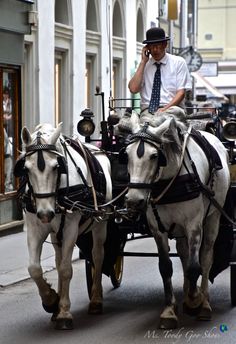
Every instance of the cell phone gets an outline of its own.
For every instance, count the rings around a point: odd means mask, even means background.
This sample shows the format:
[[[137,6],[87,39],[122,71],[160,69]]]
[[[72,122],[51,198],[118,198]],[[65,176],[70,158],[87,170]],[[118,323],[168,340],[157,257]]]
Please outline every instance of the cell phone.
[[[145,54],[148,58],[150,54],[150,52],[151,51],[147,50],[146,49]]]

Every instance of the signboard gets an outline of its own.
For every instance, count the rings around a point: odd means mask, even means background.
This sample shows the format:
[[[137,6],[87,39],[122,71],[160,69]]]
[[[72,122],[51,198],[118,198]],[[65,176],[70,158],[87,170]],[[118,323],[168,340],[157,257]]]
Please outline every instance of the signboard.
[[[200,72],[202,76],[206,77],[217,76],[218,74],[218,63],[216,62],[204,62],[199,70],[199,72]]]
[[[164,19],[167,20],[177,20],[178,18],[179,4],[179,0],[160,0],[159,3],[159,16]]]

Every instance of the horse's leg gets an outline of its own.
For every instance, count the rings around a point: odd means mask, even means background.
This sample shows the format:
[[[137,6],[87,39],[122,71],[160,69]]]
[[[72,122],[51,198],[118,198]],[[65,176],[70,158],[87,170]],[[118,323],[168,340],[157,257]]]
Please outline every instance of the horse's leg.
[[[64,330],[69,329],[73,329],[73,318],[70,309],[71,304],[70,301],[69,290],[71,279],[73,274],[72,263],[72,256],[75,245],[78,235],[78,226],[80,215],[76,213],[73,214],[68,214],[67,213],[63,230],[63,235],[61,253],[61,258],[60,262],[58,261],[59,266],[58,267],[60,295],[59,310],[56,319],[56,329]]]
[[[201,245],[202,237],[202,231],[201,220],[196,216],[187,226],[186,224],[187,231],[186,235],[187,235],[189,254],[186,269],[186,276],[189,282],[189,289],[187,295],[185,295],[184,306],[185,311],[190,314],[193,315],[197,313],[203,301],[203,296],[200,290],[197,285],[198,279],[202,271],[199,260],[199,254]]]
[[[201,288],[204,298],[202,306],[199,314],[198,315],[198,320],[210,320],[211,318],[212,310],[209,301],[209,291],[208,287],[209,275],[213,260],[213,251],[214,245],[218,232],[219,225],[220,219],[220,212],[216,211],[206,219],[206,222],[204,228],[203,243],[202,243],[200,259],[201,264],[202,268],[202,277]]]
[[[93,283],[91,293],[91,300],[89,306],[88,312],[91,314],[101,314],[103,310],[103,306],[102,301],[103,303],[102,286],[102,266],[104,258],[104,243],[106,239],[106,222],[103,221],[96,224],[96,227],[92,230],[93,240],[92,256],[93,258],[94,266]]]
[[[158,248],[159,258],[159,267],[160,273],[162,277],[164,287],[165,299],[165,305],[164,309],[160,315],[160,319],[159,328],[164,329],[172,329],[177,328],[178,324],[176,299],[174,295],[172,283],[172,275],[173,273],[172,262],[169,256],[168,236],[167,233],[162,233],[157,229],[158,227],[155,217],[151,208],[149,207],[147,212],[147,216],[148,222]]]
[[[189,288],[189,281],[186,275],[187,266],[188,256],[188,244],[186,238],[187,237],[182,237],[178,238],[177,236],[176,241],[176,249],[182,264],[183,270],[183,274],[184,280],[183,289],[185,296],[188,292]]]
[[[53,233],[50,233],[51,238],[51,242],[54,248],[55,252],[55,263],[57,272],[59,271],[60,263],[61,265],[62,254],[61,243],[59,243],[57,238],[56,233],[52,232]],[[58,283],[57,292],[60,298],[61,292],[61,287],[62,289],[61,282],[61,281],[59,273],[58,274]],[[57,313],[54,313],[51,319],[53,321],[55,321],[58,314],[58,310],[57,309]]]
[[[28,270],[31,277],[37,285],[40,297],[41,297],[43,306],[46,311],[50,313],[54,313],[57,312],[59,299],[58,295],[54,289],[53,290],[43,277],[43,271],[40,262],[41,253],[43,244],[46,239],[48,235],[48,230],[46,230],[45,226],[40,226],[40,224],[35,221],[36,218],[34,214],[26,214],[27,232],[27,237],[29,257],[29,263]]]
[[[61,262],[62,258],[62,254],[61,243],[59,243],[57,238],[56,233],[52,232],[53,233],[50,233],[51,238],[51,242],[54,248],[55,252],[55,260],[56,270],[59,271],[59,269]],[[60,296],[61,292],[61,284],[60,277],[58,274],[58,293]]]

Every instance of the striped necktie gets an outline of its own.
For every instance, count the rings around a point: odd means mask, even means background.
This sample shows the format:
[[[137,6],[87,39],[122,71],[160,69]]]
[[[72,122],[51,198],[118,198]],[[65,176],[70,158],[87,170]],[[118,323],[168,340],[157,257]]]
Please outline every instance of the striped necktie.
[[[160,97],[161,79],[161,73],[160,68],[161,64],[156,62],[155,63],[157,69],[154,76],[153,86],[152,91],[151,98],[149,106],[149,112],[153,113],[154,112],[158,109],[160,101]]]

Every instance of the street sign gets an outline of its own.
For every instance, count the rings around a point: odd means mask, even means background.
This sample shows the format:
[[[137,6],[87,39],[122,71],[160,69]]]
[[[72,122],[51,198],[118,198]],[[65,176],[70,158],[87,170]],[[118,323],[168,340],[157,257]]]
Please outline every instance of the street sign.
[[[207,77],[218,76],[218,62],[204,62],[199,70],[202,76]]]

